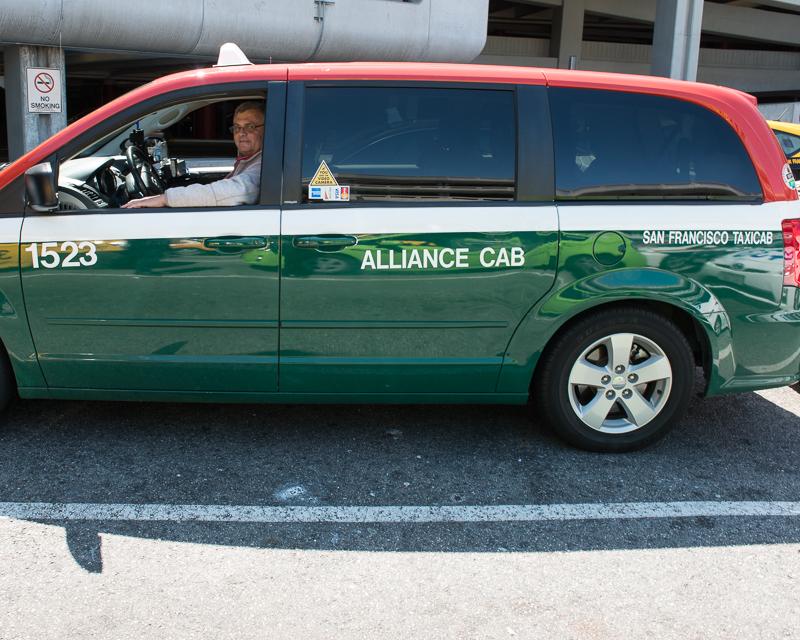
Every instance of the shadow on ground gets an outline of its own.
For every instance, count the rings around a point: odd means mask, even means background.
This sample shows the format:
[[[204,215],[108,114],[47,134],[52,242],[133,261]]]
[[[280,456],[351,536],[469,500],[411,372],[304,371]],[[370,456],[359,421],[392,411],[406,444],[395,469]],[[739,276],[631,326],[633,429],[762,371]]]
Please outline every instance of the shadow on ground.
[[[21,402],[12,409],[0,434],[0,498],[1,502],[365,506],[404,505],[500,505],[685,501],[795,501],[800,493],[800,417],[753,393],[694,401],[686,417],[667,439],[644,451],[621,455],[593,454],[568,448],[537,424],[535,408],[482,406],[300,406],[53,402]],[[208,544],[278,548],[395,551],[562,551],[800,542],[800,518],[729,518],[724,517],[517,523],[375,524],[265,524],[84,521],[62,523],[72,556],[86,571],[101,572],[103,533]]]

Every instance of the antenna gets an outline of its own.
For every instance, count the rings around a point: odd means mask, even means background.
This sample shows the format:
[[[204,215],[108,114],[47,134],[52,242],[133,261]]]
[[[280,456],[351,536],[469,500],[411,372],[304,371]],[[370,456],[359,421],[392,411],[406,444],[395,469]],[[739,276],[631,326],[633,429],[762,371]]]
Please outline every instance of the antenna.
[[[221,46],[217,63],[214,67],[223,67],[232,66],[251,65],[253,64],[236,44],[232,43],[226,43]]]

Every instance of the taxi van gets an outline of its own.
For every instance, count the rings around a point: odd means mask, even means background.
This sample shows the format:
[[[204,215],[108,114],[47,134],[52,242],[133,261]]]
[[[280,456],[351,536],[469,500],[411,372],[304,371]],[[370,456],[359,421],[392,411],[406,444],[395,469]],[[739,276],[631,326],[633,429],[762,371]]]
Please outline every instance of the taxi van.
[[[796,179],[800,176],[800,124],[767,120],[768,124],[776,136],[781,146]]]
[[[70,125],[0,172],[0,337],[4,349],[3,398],[202,401],[352,403],[530,403],[534,421],[546,421],[567,442],[593,451],[625,451],[652,444],[680,420],[695,388],[712,395],[790,385],[800,380],[800,205],[786,158],[751,96],[731,89],[659,78],[549,69],[446,64],[358,63],[255,65],[242,61],[168,76],[132,91]],[[121,208],[128,200],[182,185],[219,180],[230,171],[236,151],[222,132],[237,104],[257,99],[266,105],[259,199],[253,204],[233,207]]]

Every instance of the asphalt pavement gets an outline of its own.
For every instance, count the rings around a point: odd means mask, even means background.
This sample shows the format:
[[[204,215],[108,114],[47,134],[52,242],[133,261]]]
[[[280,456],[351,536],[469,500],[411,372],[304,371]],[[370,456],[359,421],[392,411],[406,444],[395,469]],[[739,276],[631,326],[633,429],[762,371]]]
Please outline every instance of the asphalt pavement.
[[[0,438],[0,638],[384,638],[616,638],[620,637],[709,638],[800,638],[800,516],[671,515],[504,520],[491,515],[498,506],[562,508],[573,504],[613,510],[619,505],[797,505],[800,497],[800,394],[786,389],[694,400],[687,416],[664,441],[641,452],[613,455],[582,452],[562,444],[537,422],[535,407],[449,406],[317,406],[58,402],[19,402],[7,413]],[[202,515],[209,507],[300,514],[300,521],[188,519],[174,516],[189,506]],[[388,522],[363,513],[370,507],[452,507],[453,521],[415,521],[396,508]],[[59,517],[64,504],[122,508],[123,516]],[[18,517],[18,510],[32,505],[51,516]],[[470,508],[485,509],[480,522],[457,516]],[[349,515],[326,520],[315,507]],[[136,515],[141,505],[156,511],[145,519]]]

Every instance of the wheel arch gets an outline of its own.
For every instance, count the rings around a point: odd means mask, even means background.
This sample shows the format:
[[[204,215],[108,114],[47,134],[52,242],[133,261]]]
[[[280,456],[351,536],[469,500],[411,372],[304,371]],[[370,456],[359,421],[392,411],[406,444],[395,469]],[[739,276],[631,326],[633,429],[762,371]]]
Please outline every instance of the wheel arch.
[[[0,410],[4,409],[8,402],[19,395],[19,377],[14,365],[13,360],[4,340],[0,335],[0,378],[4,373],[7,377],[7,387],[3,388],[0,384]]]
[[[0,366],[7,365],[14,394],[25,388],[45,388],[46,384],[39,365],[36,349],[30,331],[18,276],[12,279],[5,274],[0,274],[0,357],[3,361]]]
[[[727,314],[718,299],[702,285],[673,273],[650,269],[624,269],[616,272],[605,272],[570,284],[553,292],[534,306],[518,326],[508,345],[499,378],[497,390],[503,392],[530,392],[536,380],[537,365],[553,342],[575,323],[594,313],[608,309],[646,308],[668,319],[678,326],[691,345],[697,365],[703,368],[706,390],[719,385],[721,380],[733,376],[735,364],[730,346],[730,324]],[[632,288],[629,283],[651,279],[654,272],[660,277],[668,280],[671,286],[656,288]]]
[[[617,310],[622,313],[627,309],[645,309],[669,320],[675,324],[687,340],[691,346],[696,365],[703,368],[706,386],[710,378],[712,365],[712,346],[708,334],[696,317],[683,308],[660,300],[642,299],[624,299],[599,304],[582,310],[568,318],[550,337],[540,356],[539,361],[546,357],[549,351],[562,335],[587,317],[602,311]],[[536,382],[538,367],[534,367],[529,384],[529,394],[533,389]]]

